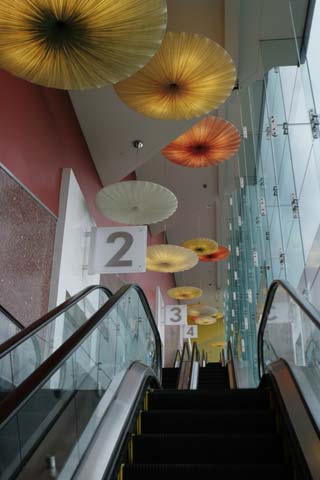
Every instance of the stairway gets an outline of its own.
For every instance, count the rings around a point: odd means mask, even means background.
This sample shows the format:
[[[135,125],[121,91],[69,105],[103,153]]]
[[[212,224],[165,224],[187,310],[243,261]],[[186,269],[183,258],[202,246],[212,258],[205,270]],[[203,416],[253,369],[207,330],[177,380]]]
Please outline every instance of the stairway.
[[[285,461],[283,440],[278,430],[275,415],[271,405],[271,391],[267,389],[257,389],[229,390],[227,384],[226,370],[216,364],[210,365],[200,370],[199,390],[195,391],[166,389],[153,391],[149,393],[145,402],[145,410],[141,413],[138,432],[131,437],[128,450],[128,462],[122,466],[119,478],[123,480],[167,480],[203,478],[224,478],[224,480],[294,480],[293,470]]]
[[[208,363],[206,367],[200,367],[199,371],[198,390],[204,390],[210,389],[218,390],[222,389],[225,390],[229,389],[229,384],[227,368],[221,366],[221,363]]]
[[[162,387],[166,389],[176,389],[178,385],[177,384],[178,382],[179,368],[163,368],[162,371]]]

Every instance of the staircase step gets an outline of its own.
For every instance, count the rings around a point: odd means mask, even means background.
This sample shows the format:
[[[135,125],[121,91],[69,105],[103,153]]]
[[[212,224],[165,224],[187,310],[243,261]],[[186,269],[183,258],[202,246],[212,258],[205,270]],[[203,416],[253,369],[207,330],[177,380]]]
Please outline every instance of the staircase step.
[[[171,389],[175,389],[177,386],[179,370],[178,368],[163,368],[162,373],[162,387],[166,389],[168,388]]]
[[[142,434],[153,433],[175,433],[179,434],[184,433],[198,433],[209,433],[220,434],[245,432],[248,433],[276,433],[276,425],[273,411],[250,411],[250,412],[238,410],[226,411],[204,411],[186,410],[180,411],[174,410],[154,411],[143,412],[141,416],[142,430]]]
[[[195,478],[208,479],[220,478],[226,480],[282,480],[293,480],[294,476],[290,468],[286,466],[277,464],[241,465],[231,465],[229,463],[224,465],[188,464],[142,464],[126,465],[124,469],[124,480],[164,480],[175,480],[179,479],[188,480],[194,480]]]
[[[269,390],[265,389],[258,390],[252,389],[240,389],[242,390],[222,391],[203,390],[197,391],[185,391],[173,390],[169,391],[163,390],[156,390],[149,395],[149,410],[162,410],[166,409],[173,410],[192,410],[196,409],[205,410],[214,410],[218,409],[225,410],[230,410],[234,409],[241,410],[268,410],[270,406]]]
[[[167,464],[184,463],[205,463],[222,464],[231,462],[231,455],[233,464],[249,464],[247,463],[260,464],[267,463],[272,459],[273,463],[280,463],[283,455],[282,445],[280,437],[272,434],[258,435],[207,435],[191,434],[177,435],[179,434],[165,435],[144,434],[133,437],[133,457],[134,463],[163,463]]]

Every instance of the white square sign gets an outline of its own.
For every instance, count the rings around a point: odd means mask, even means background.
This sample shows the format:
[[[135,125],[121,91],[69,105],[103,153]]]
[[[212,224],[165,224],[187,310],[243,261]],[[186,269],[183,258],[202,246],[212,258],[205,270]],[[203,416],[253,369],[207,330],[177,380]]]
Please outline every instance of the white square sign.
[[[147,226],[127,226],[125,227],[115,227],[99,228],[93,227],[91,233],[88,274],[108,273],[125,273],[146,272],[147,232]]]
[[[182,326],[183,330],[183,338],[197,338],[198,336],[198,326],[192,325]]]
[[[186,325],[187,323],[187,306],[185,305],[181,305],[175,304],[177,305],[166,305],[165,310],[165,324],[168,325]]]

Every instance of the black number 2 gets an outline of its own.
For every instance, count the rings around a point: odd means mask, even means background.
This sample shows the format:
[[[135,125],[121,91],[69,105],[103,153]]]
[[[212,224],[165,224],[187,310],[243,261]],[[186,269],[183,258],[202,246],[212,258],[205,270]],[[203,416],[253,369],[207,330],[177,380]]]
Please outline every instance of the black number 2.
[[[106,263],[105,267],[131,267],[134,261],[130,260],[120,260],[129,250],[133,243],[133,238],[131,234],[127,232],[114,232],[107,238],[106,243],[114,243],[118,239],[123,239],[124,243],[115,255]]]

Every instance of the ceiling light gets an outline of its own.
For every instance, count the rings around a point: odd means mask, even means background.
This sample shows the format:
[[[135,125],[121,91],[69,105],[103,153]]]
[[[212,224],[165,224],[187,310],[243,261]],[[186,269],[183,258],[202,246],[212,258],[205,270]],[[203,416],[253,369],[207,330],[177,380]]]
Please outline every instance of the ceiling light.
[[[174,245],[155,245],[147,248],[147,270],[151,271],[166,272],[174,273],[191,269],[198,263],[198,256],[188,249]]]
[[[126,181],[113,184],[100,190],[96,197],[96,205],[101,214],[114,221],[121,223],[132,225],[151,224],[159,222],[168,218],[176,211],[178,204],[175,195],[168,189],[160,185],[151,182],[141,181]]]
[[[195,34],[180,32],[167,32],[160,48],[150,62],[130,78],[117,83],[114,87],[119,97],[131,108],[147,116],[159,119],[188,119],[205,114],[216,108],[228,98],[234,85],[236,76],[234,63],[229,55],[220,45],[206,37]]]
[[[63,89],[83,89],[115,83],[132,75],[150,60],[161,44],[166,27],[167,13],[165,0],[87,0],[1,0],[0,13],[0,49],[1,67],[18,76],[36,84]]]
[[[231,123],[217,117],[212,116],[208,116],[175,140],[162,150],[162,154],[169,160],[179,165],[193,168],[206,167],[220,163],[226,160],[235,154],[239,149],[241,140],[239,132]]]
[[[230,254],[230,250],[226,247],[222,246],[219,245],[217,249],[213,253],[199,256],[200,261],[207,262],[214,262],[222,260],[228,258]]]
[[[218,243],[213,240],[204,238],[196,238],[187,241],[182,244],[183,247],[186,248],[190,249],[199,256],[202,255],[207,255],[214,252],[218,247]]]
[[[186,300],[200,297],[203,295],[203,291],[199,288],[194,287],[190,286],[182,286],[180,287],[172,288],[167,291],[167,295],[171,298],[179,300]]]

